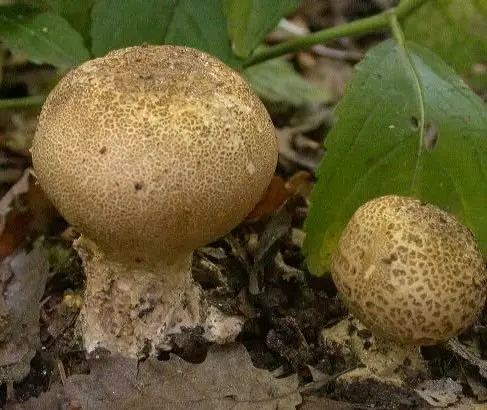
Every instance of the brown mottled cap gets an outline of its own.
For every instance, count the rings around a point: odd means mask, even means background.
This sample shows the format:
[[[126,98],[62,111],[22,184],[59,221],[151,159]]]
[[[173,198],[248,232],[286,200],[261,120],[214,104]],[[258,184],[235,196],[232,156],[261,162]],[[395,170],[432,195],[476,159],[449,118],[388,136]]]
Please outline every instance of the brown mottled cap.
[[[141,46],[112,51],[104,57],[88,61],[70,72],[61,80],[48,97],[41,112],[32,148],[33,164],[41,186],[65,218],[87,237],[97,243],[103,251],[139,259],[170,258],[199,247],[225,234],[245,217],[260,199],[274,173],[277,159],[277,145],[274,128],[266,109],[247,83],[240,75],[216,59],[195,49],[173,46]]]
[[[451,338],[472,323],[484,305],[487,291],[487,274],[484,262],[472,233],[452,216],[436,207],[408,197],[385,196],[370,201],[360,207],[352,217],[340,239],[338,247],[332,256],[331,268],[333,278],[351,313],[363,322],[371,331],[400,343],[423,345],[432,345]]]

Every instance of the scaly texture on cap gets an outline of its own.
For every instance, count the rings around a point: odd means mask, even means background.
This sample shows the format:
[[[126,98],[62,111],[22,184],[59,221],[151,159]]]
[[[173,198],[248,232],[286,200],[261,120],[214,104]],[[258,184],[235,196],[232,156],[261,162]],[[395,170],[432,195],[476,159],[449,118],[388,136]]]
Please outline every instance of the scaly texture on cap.
[[[66,75],[53,90],[43,106],[32,147],[33,164],[41,186],[65,218],[104,251],[138,260],[162,257],[167,261],[181,252],[188,252],[221,236],[239,223],[253,208],[265,190],[274,172],[277,159],[277,145],[273,125],[264,106],[240,75],[213,57],[194,49],[175,46],[141,46],[112,51],[104,57],[86,62]]]
[[[339,241],[339,245],[332,257],[331,268],[333,278],[351,313],[359,319],[373,332],[398,342],[422,345],[431,345],[449,339],[472,323],[485,303],[487,288],[487,274],[484,262],[472,233],[452,216],[436,207],[408,197],[385,196],[370,201],[360,207],[350,220]]]

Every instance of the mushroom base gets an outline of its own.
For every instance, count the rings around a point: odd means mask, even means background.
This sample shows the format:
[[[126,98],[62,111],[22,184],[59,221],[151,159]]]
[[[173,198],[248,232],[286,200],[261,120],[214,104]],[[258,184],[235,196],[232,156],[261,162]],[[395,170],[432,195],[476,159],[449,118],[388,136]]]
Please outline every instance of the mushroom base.
[[[389,340],[373,336],[361,322],[355,318],[350,317],[339,322],[332,327],[324,329],[321,336],[323,344],[327,350],[336,354],[355,365],[358,360],[363,366],[350,371],[339,377],[341,383],[354,382],[358,380],[377,379],[392,385],[401,386],[407,385],[406,380],[419,379],[427,375],[428,370],[420,352],[419,346],[399,344]]]
[[[208,305],[201,287],[192,279],[191,272],[192,254],[188,254],[171,264],[161,264],[154,266],[145,265],[130,267],[107,258],[90,240],[80,236],[74,245],[82,260],[87,279],[84,302],[78,322],[85,348],[88,353],[101,349],[131,357],[140,358],[158,354],[162,351],[171,350],[171,337],[185,330],[199,328],[203,338],[208,342],[225,343],[233,341],[240,331],[244,321],[240,318],[227,316],[214,307]]]

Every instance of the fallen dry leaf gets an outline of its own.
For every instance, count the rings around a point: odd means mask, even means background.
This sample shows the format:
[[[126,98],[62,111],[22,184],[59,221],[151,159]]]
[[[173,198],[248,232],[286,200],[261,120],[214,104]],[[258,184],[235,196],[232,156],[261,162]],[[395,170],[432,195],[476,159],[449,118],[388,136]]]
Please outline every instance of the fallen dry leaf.
[[[49,224],[57,213],[53,206],[39,186],[35,184],[31,175],[31,169],[26,169],[18,180],[7,192],[0,200],[0,259],[12,254],[23,242],[28,234],[34,232],[40,233],[46,231]]]
[[[274,176],[263,197],[247,217],[246,220],[251,222],[255,222],[279,210],[282,205],[293,196],[301,196],[305,198],[308,196],[312,189],[313,185],[311,181],[312,175],[306,171],[298,171],[285,182],[280,176]]]
[[[357,410],[359,407],[349,403],[332,400],[325,397],[305,396],[303,404],[300,406],[300,410]]]
[[[159,361],[153,358],[138,363],[136,360],[119,357],[104,358],[90,362],[91,371],[89,375],[77,375],[68,377],[64,386],[56,385],[50,391],[24,403],[8,407],[17,410],[40,410],[80,408],[84,410],[100,410],[104,409],[131,410],[167,409],[176,410],[255,410],[276,409],[287,410],[295,409],[302,400],[298,390],[298,380],[296,375],[278,379],[274,378],[270,372],[254,367],[246,350],[242,345],[229,345],[225,346],[213,346],[202,364],[191,364],[176,356],[167,361]]]
[[[26,169],[21,177],[9,190],[0,200],[0,235],[4,230],[7,216],[11,212],[14,203],[17,197],[28,192],[29,188],[29,181],[31,173],[31,169]]]
[[[464,368],[463,370],[466,381],[472,392],[478,401],[483,403],[487,401],[487,386],[480,380],[478,375],[473,372],[471,368]]]
[[[0,383],[8,381],[20,381],[27,375],[30,369],[30,360],[34,357],[36,350],[40,345],[39,332],[39,316],[40,300],[44,292],[46,282],[49,271],[49,266],[46,258],[42,251],[37,248],[28,253],[22,251],[11,257],[5,259],[0,267]]]
[[[300,170],[294,174],[286,181],[285,186],[286,190],[290,193],[297,195],[300,195],[306,199],[309,195],[313,187],[312,178],[312,174],[306,171]]]
[[[20,212],[14,209],[3,219],[2,227],[3,231],[0,235],[0,260],[12,254],[23,242],[28,232],[28,227],[30,219],[31,219],[29,214],[25,212]]]
[[[483,377],[485,381],[487,379],[487,360],[483,360],[476,354],[470,351],[466,346],[461,343],[455,338],[451,339],[444,345],[449,351],[478,369],[479,371],[479,375]]]
[[[450,378],[443,378],[445,379],[433,380],[427,380],[415,389],[418,395],[430,404],[431,406],[436,407],[444,408],[456,403],[460,400],[463,395],[462,392],[462,386],[458,383]]]
[[[285,201],[288,198],[289,194],[285,186],[285,184],[282,178],[278,176],[274,176],[271,181],[267,189],[262,198],[247,217],[246,220],[251,221],[259,220],[264,217],[277,210]]]

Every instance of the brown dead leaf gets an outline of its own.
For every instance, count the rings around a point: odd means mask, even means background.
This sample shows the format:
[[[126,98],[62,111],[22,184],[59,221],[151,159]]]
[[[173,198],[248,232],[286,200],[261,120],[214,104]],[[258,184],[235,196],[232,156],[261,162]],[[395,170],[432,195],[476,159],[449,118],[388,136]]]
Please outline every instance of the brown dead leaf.
[[[306,198],[311,191],[313,186],[311,180],[312,175],[306,171],[298,171],[285,182],[280,176],[274,176],[266,192],[263,197],[247,217],[246,220],[252,222],[257,221],[279,210],[285,201],[296,195]]]
[[[31,173],[31,169],[26,169],[21,177],[9,190],[0,200],[0,233],[3,233],[5,227],[6,219],[8,215],[15,205],[15,200],[22,194],[26,194],[29,190],[29,182]]]
[[[274,176],[271,181],[263,197],[258,203],[247,217],[246,220],[251,221],[255,221],[260,219],[270,214],[278,209],[282,205],[289,195],[284,182],[282,178],[278,176]]]
[[[49,267],[46,257],[40,249],[35,249],[29,253],[22,251],[13,256],[6,258],[0,266],[0,383],[7,381],[19,381],[27,375],[30,369],[30,362],[40,344],[39,335],[39,314],[40,300],[44,292],[45,285],[49,271]]]
[[[19,180],[14,184],[0,200],[0,259],[12,254],[23,242],[29,232],[44,232],[47,226],[56,214],[56,211],[39,186],[33,180],[30,169],[26,169]]]
[[[472,352],[464,345],[458,341],[458,339],[453,338],[444,344],[445,348],[458,357],[462,359],[479,370],[479,375],[483,377],[485,381],[487,379],[487,360],[482,359],[476,354]]]
[[[301,170],[297,172],[288,179],[285,184],[285,187],[288,192],[295,195],[299,195],[305,198],[307,198],[311,191],[313,187],[311,180],[312,176],[309,172]]]
[[[77,407],[87,410],[100,410],[104,409],[131,410],[167,409],[176,410],[247,410],[276,409],[291,410],[301,403],[301,397],[298,391],[298,380],[296,375],[276,380],[267,370],[258,369],[253,366],[249,355],[242,345],[213,346],[209,351],[206,360],[200,364],[191,364],[176,356],[167,361],[161,361],[151,358],[143,362],[120,357],[111,357],[90,362],[91,371],[90,375],[77,375],[68,377],[64,386],[56,385],[48,392],[19,405],[12,406],[11,409],[21,410],[46,410],[56,408],[63,409]]]
[[[325,397],[305,396],[303,404],[300,406],[300,410],[357,410],[358,408],[357,406],[349,403],[332,400]]]
[[[3,225],[3,231],[0,235],[0,260],[12,254],[23,242],[28,232],[28,228],[30,217],[27,213],[20,212],[16,209],[14,209],[4,218]]]
[[[487,402],[487,385],[481,381],[478,375],[474,373],[475,372],[468,368],[464,368],[463,370],[466,381],[472,392],[476,398],[480,402]]]
[[[427,380],[422,383],[415,390],[417,394],[431,405],[431,406],[436,407],[444,408],[456,403],[460,400],[463,395],[462,392],[462,386],[458,383],[450,378],[443,378],[445,379],[433,380]]]
[[[11,254],[15,251],[25,238],[28,230],[28,226],[30,218],[25,209],[19,206],[19,198],[24,195],[29,191],[30,181],[30,170],[26,169],[20,179],[7,191],[7,192],[0,200],[0,260]]]

